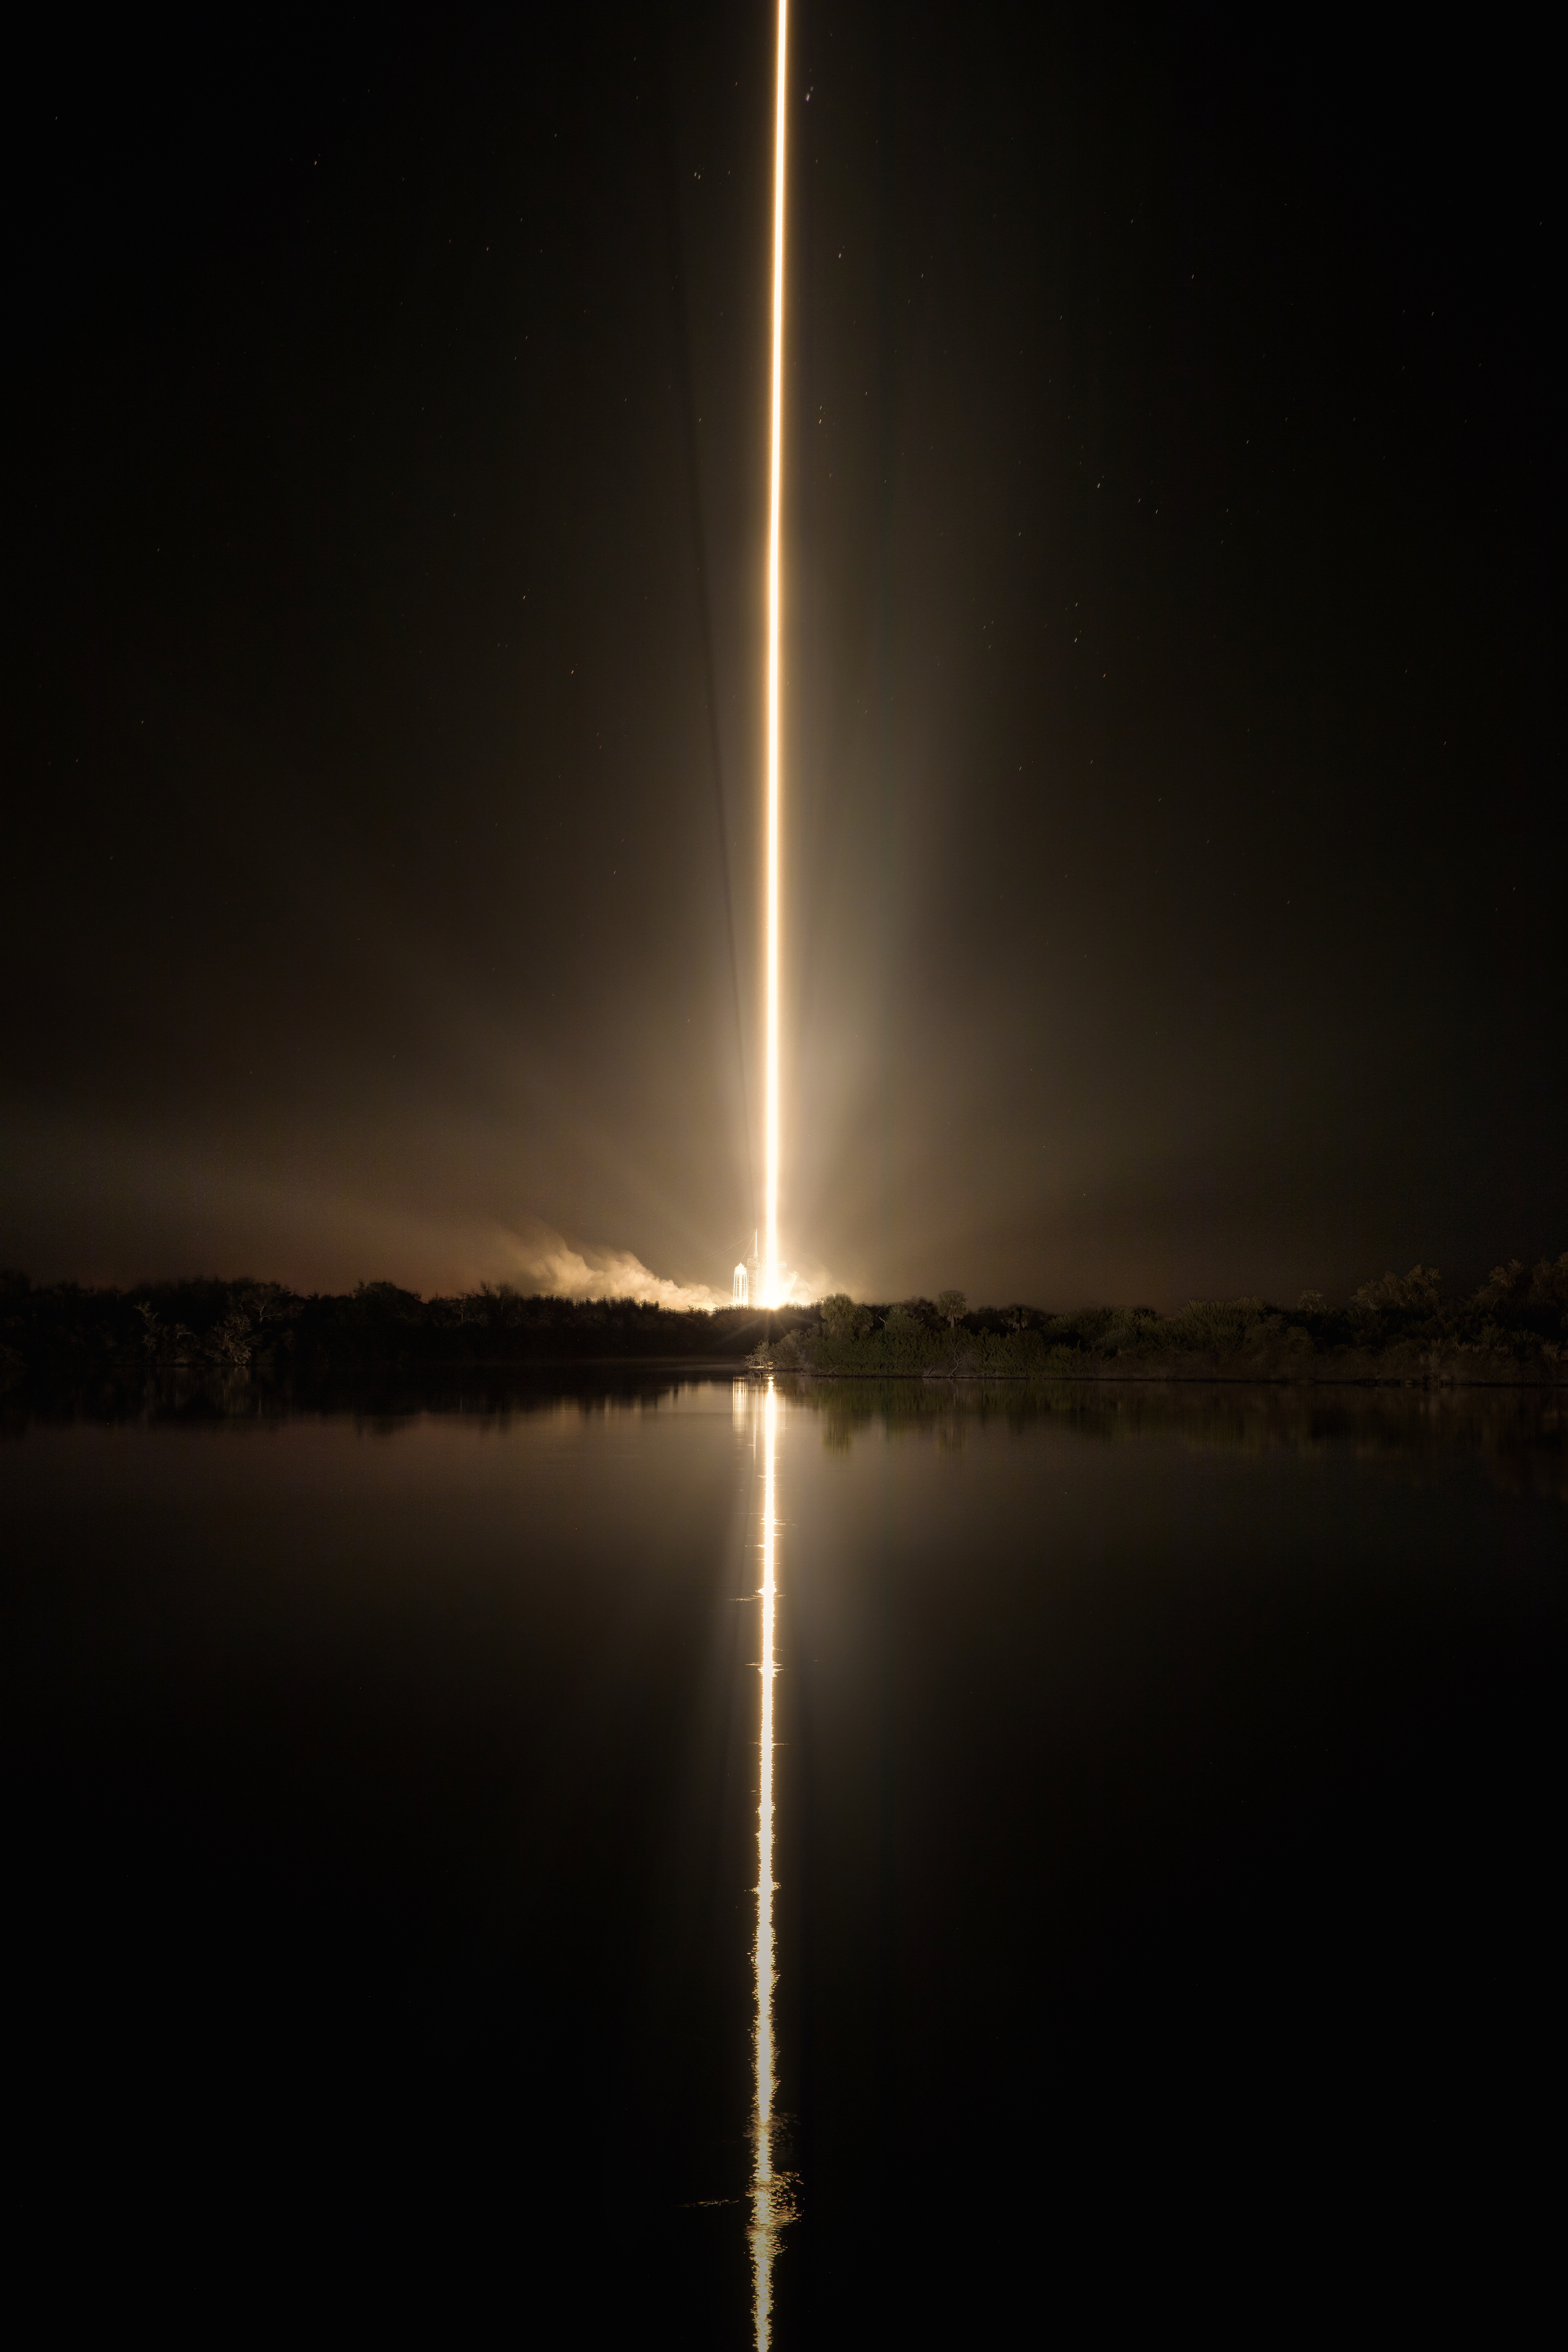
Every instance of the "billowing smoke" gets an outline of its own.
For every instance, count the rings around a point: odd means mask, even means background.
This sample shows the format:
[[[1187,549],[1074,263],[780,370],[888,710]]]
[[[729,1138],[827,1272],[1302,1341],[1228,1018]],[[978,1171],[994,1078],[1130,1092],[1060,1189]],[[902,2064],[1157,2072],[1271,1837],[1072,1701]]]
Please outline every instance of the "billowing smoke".
[[[672,1309],[707,1309],[730,1306],[730,1293],[699,1283],[683,1283],[655,1274],[629,1250],[589,1245],[575,1247],[548,1227],[534,1226],[527,1235],[507,1232],[506,1247],[515,1260],[514,1270],[502,1276],[523,1287],[570,1299],[626,1297]],[[842,1287],[826,1267],[815,1264],[807,1267],[784,1270],[788,1279],[788,1304],[806,1305]]]
[[[588,1245],[577,1249],[548,1228],[538,1228],[529,1235],[509,1234],[506,1241],[516,1263],[507,1277],[521,1286],[569,1299],[623,1297],[674,1310],[711,1308],[730,1306],[730,1295],[701,1284],[685,1284],[655,1274],[628,1250]]]

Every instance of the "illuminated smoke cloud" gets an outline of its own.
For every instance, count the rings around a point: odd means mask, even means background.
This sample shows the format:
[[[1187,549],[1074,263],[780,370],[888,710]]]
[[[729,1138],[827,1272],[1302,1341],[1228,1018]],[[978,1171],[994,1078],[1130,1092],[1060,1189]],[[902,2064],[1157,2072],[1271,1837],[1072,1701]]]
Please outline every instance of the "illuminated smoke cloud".
[[[729,1296],[707,1286],[683,1284],[655,1274],[629,1251],[591,1246],[579,1250],[546,1228],[529,1238],[508,1236],[516,1262],[509,1279],[543,1293],[569,1299],[626,1298],[672,1310],[708,1309],[730,1306]]]

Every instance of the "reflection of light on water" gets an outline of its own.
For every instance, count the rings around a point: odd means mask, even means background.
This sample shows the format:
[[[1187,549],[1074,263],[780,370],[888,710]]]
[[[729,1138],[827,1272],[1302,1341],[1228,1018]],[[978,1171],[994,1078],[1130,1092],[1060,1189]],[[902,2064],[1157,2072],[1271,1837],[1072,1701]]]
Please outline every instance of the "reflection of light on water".
[[[766,878],[766,999],[764,1140],[764,1211],[765,1273],[761,1304],[771,1309],[782,1303],[779,1286],[778,1208],[780,1139],[779,1108],[780,754],[782,468],[786,125],[787,0],[779,0],[777,24],[772,332],[772,410],[768,564]]]
[[[793,2217],[790,2176],[777,2166],[774,2147],[776,2076],[773,2009],[775,1978],[773,1901],[773,1735],[775,1581],[775,1454],[777,1400],[770,1379],[763,1402],[763,1445],[760,1670],[761,1699],[759,1749],[758,1874],[753,1962],[755,1989],[753,2152],[750,2238],[753,2281],[754,2340],[758,2352],[765,2352],[771,2341],[773,2270],[782,2230]]]

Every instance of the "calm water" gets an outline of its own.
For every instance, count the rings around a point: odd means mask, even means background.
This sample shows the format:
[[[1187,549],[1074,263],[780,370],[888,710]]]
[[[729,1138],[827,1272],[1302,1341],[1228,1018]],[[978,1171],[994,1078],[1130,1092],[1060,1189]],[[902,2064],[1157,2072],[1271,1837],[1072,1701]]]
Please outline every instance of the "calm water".
[[[111,2269],[127,2310],[247,2312],[424,2305],[465,2341],[829,2345],[1107,2335],[1151,2294],[1173,2315],[1237,2315],[1266,2337],[1316,2302],[1460,2279],[1478,2200],[1518,2167],[1512,2277],[1534,2242],[1526,2147],[1556,2102],[1568,1507],[1563,1413],[1542,1397],[1331,1399],[1276,1391],[1083,1389],[982,1399],[909,1388],[809,1394],[653,1376],[617,1389],[382,1400],[376,1411],[286,1414],[237,1395],[165,1397],[116,1422],[15,1417],[1,1458],[14,2084],[36,2227],[68,2228],[78,2255],[54,2273],[61,2310]]]

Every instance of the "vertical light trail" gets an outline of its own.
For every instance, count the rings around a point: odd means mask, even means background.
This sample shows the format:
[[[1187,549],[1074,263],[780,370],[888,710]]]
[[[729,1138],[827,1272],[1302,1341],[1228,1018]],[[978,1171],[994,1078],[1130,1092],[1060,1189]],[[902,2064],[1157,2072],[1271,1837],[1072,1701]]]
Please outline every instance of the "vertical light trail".
[[[765,1265],[763,1304],[771,1308],[778,1303],[779,1031],[780,663],[784,314],[786,132],[786,76],[788,0],[778,0],[776,73],[769,559],[768,562],[766,944],[766,1003],[764,1148]]]
[[[779,2232],[791,2217],[788,2177],[775,2167],[773,2111],[776,2087],[773,2016],[775,1958],[773,1919],[773,1831],[775,1568],[775,1465],[777,1399],[770,1378],[763,1401],[763,1448],[760,1671],[758,1871],[753,1960],[755,2011],[751,2242],[755,2352],[770,2352],[772,2319],[772,2279]],[[764,1148],[764,1240],[761,1303],[770,1308],[778,1303],[780,934],[780,681],[784,314],[788,0],[778,0],[776,59],[766,719],[767,800]]]
[[[753,1963],[755,1994],[753,2149],[750,2239],[752,2268],[754,2352],[767,2352],[771,2342],[772,2274],[779,2231],[791,2217],[788,2177],[774,2168],[773,2106],[776,2089],[773,2010],[775,1967],[773,1920],[773,1719],[775,1585],[774,1561],[776,1396],[770,1378],[763,1402],[763,1457],[762,1547],[758,1845],[758,1874]]]

